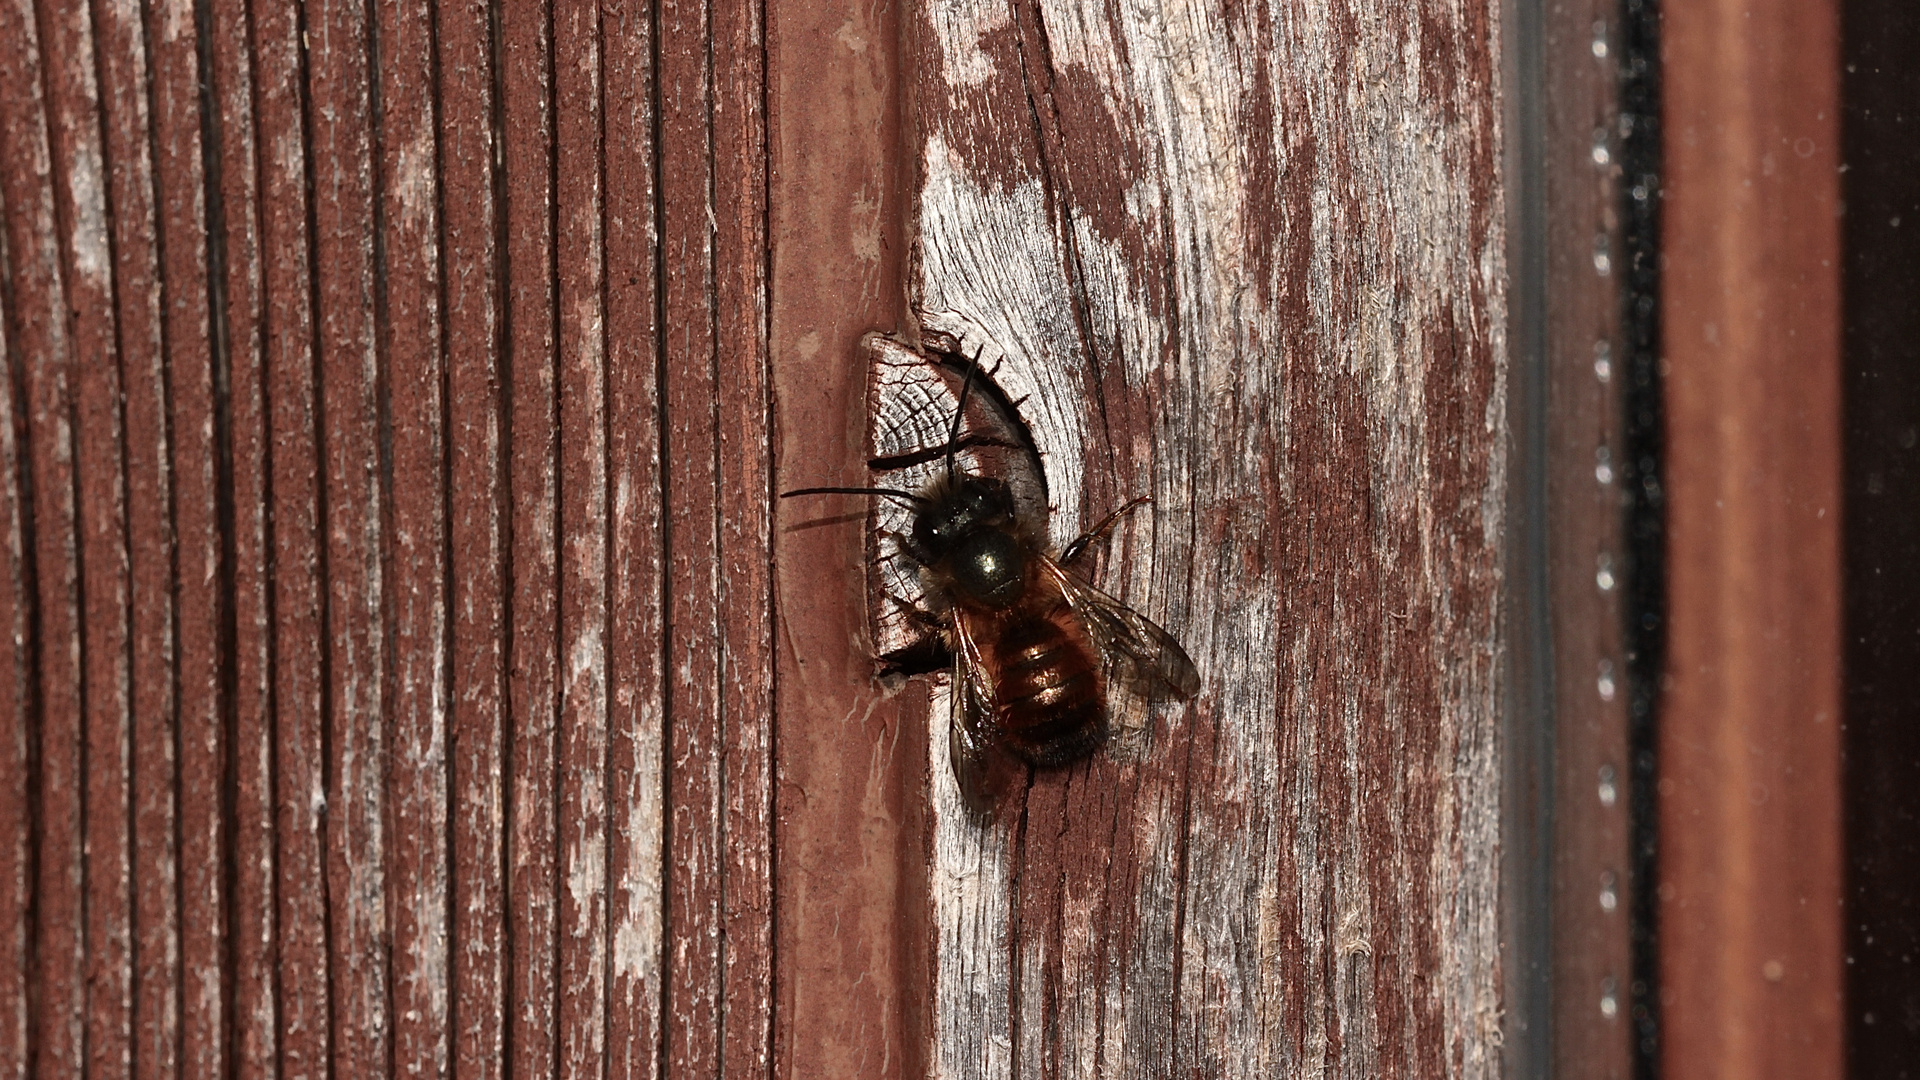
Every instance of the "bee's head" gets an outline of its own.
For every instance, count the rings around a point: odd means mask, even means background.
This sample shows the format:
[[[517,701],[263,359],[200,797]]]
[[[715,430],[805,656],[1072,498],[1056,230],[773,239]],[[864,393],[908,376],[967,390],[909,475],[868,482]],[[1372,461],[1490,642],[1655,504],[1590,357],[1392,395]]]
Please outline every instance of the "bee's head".
[[[1004,481],[996,478],[961,474],[929,494],[927,504],[916,516],[913,527],[914,541],[921,550],[936,559],[945,557],[970,538],[986,531],[1003,531],[1014,522],[1015,510],[1010,489]]]

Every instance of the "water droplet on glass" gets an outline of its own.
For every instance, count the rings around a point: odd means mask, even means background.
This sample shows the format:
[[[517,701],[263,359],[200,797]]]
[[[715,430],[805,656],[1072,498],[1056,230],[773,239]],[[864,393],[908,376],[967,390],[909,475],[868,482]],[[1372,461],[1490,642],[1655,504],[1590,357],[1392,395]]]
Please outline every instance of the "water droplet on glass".
[[[1600,1010],[1604,1018],[1611,1020],[1615,1018],[1618,1013],[1617,986],[1615,981],[1611,976],[1603,980],[1600,1004]]]
[[[1596,272],[1603,277],[1610,274],[1611,266],[1608,239],[1604,233],[1596,237],[1593,258],[1593,262]]]
[[[1609,447],[1604,446],[1596,448],[1596,461],[1595,472],[1596,480],[1602,484],[1610,484],[1614,478],[1614,473],[1611,464]]]
[[[1615,771],[1612,765],[1604,765],[1599,769],[1598,786],[1598,796],[1602,805],[1611,808],[1616,804],[1618,796]]]
[[[1615,576],[1612,569],[1610,556],[1603,552],[1598,558],[1598,567],[1596,575],[1596,584],[1601,591],[1611,591],[1615,584]]]
[[[1608,134],[1605,128],[1597,128],[1594,133],[1591,155],[1595,164],[1603,166],[1610,162],[1610,150],[1608,144]]]
[[[1616,695],[1617,689],[1612,662],[1603,658],[1600,662],[1599,672],[1597,680],[1597,688],[1600,698],[1607,703],[1613,701]]]
[[[1599,902],[1602,911],[1610,913],[1615,911],[1618,905],[1617,882],[1616,876],[1611,870],[1602,874]]]
[[[1599,341],[1595,343],[1594,372],[1600,382],[1605,383],[1610,380],[1611,374],[1610,343],[1606,341]]]
[[[1604,21],[1597,21],[1593,24],[1594,36],[1591,46],[1591,51],[1595,58],[1604,59],[1608,54],[1608,46],[1606,36],[1606,25]]]

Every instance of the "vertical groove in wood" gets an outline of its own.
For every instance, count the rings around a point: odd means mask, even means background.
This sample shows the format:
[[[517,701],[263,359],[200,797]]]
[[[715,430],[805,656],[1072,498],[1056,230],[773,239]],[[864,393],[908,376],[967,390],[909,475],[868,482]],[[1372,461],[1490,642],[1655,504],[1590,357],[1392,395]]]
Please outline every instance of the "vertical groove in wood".
[[[83,979],[82,892],[80,630],[71,398],[67,372],[70,350],[56,226],[52,154],[43,94],[41,43],[33,6],[26,0],[0,5],[0,156],[6,208],[12,371],[25,421],[15,426],[24,436],[22,477],[33,494],[23,516],[31,531],[28,570],[34,591],[32,646],[37,662],[29,751],[39,764],[27,790],[32,801],[34,877],[29,1038],[32,1074],[49,1075],[80,1071],[86,1001]]]
[[[374,723],[389,726],[384,758],[369,761],[368,777],[382,776],[386,792],[386,893],[392,1047],[389,1067],[396,1076],[447,1076],[450,1051],[449,833],[447,584],[445,382],[441,311],[441,259],[433,68],[433,12],[428,0],[378,5],[377,125],[381,303],[380,337],[390,458],[385,467],[382,581],[384,632],[391,651],[384,678],[384,708],[374,713]]]
[[[560,444],[558,517],[560,572],[559,800],[560,954],[559,1073],[565,1077],[600,1076],[607,1035],[607,780],[608,722],[607,441],[601,85],[600,10],[598,3],[563,3],[556,7],[554,22],[557,208],[557,281]]]
[[[29,997],[32,950],[35,944],[31,919],[33,887],[31,713],[33,671],[30,647],[31,613],[21,486],[23,460],[19,440],[16,355],[12,342],[14,311],[0,311],[0,540],[7,562],[0,574],[0,627],[5,653],[0,663],[0,773],[15,780],[0,787],[0,1078],[24,1080],[33,1074]],[[11,281],[13,266],[8,256],[12,236],[0,231],[0,271]],[[5,214],[14,186],[0,176],[0,214]],[[0,111],[0,147],[10,147],[8,113]],[[1,111],[9,104],[0,98]]]
[[[173,1005],[179,1024],[174,1058],[156,1061],[153,1075],[168,1075],[174,1064],[186,1076],[224,1075],[227,1058],[227,1011],[223,991],[227,957],[226,836],[219,789],[226,770],[220,631],[223,615],[219,463],[209,278],[207,211],[202,136],[200,43],[193,4],[176,1],[146,9],[145,40],[150,66],[163,352],[153,377],[164,438],[164,455],[157,464],[165,483],[164,524],[172,529],[172,624],[169,631],[173,676],[171,809],[178,838],[175,859],[177,901],[171,910],[178,990]],[[136,663],[151,641],[143,630],[136,636]],[[136,754],[155,752],[151,736],[136,740]],[[135,858],[157,842],[141,837]],[[146,542],[134,541],[135,558],[147,555]]]
[[[485,7],[461,0],[436,0],[439,119],[439,170],[446,336],[448,488],[451,594],[452,921],[450,927],[452,1066],[456,1077],[494,1078],[507,1076],[508,949],[505,866],[506,670],[506,503],[502,419],[505,366],[501,359],[504,306],[495,165],[496,68],[489,13]]]
[[[607,366],[609,529],[607,675],[609,702],[607,789],[608,837],[608,1070],[610,1077],[657,1077],[664,1026],[662,977],[668,961],[663,935],[665,668],[663,485],[657,264],[655,105],[659,91],[653,64],[654,30],[650,17],[603,18],[604,76],[605,361]]]
[[[510,688],[509,898],[513,988],[509,1003],[513,1075],[553,1075],[562,1049],[557,1043],[559,983],[556,722],[559,606],[556,558],[558,444],[555,357],[554,155],[550,8],[545,4],[504,4],[500,31],[504,119],[508,356],[511,531]]]
[[[84,769],[80,777],[85,976],[85,1066],[89,1072],[124,1076],[131,1063],[132,904],[130,866],[130,562],[126,544],[125,440],[116,299],[116,255],[109,199],[122,187],[106,143],[91,14],[86,5],[44,4],[39,11],[64,292],[69,328],[79,586],[81,606],[80,647]]]
[[[724,0],[713,8],[713,199],[716,227],[713,307],[715,322],[715,478],[719,499],[715,557],[719,631],[713,646],[718,654],[721,777],[717,822],[721,839],[720,943],[723,950],[719,1007],[723,1026],[718,1073],[728,1077],[766,1077],[771,1061],[773,856],[771,791],[773,720],[770,423],[767,283],[767,142],[764,110],[765,28],[760,0]]]
[[[15,0],[0,8],[0,208],[6,212],[0,519],[13,550],[0,590],[0,632],[14,626],[11,670],[0,658],[0,768],[25,778],[0,797],[0,1075],[632,1075],[772,1072],[775,989],[767,46],[760,3],[670,8],[667,29],[630,13],[421,0],[387,4]]]
[[[720,714],[719,508],[716,274],[716,214],[713,183],[716,107],[710,44],[712,8],[702,0],[668,0],[659,6],[658,46],[661,236],[663,251],[664,491],[668,537],[666,666],[668,819],[666,826],[667,941],[692,945],[675,951],[666,989],[666,1072],[673,1077],[720,1075],[722,1046],[724,838],[721,831],[723,719]]]
[[[219,721],[231,737],[222,764],[232,777],[232,833],[227,850],[208,852],[222,860],[220,881],[229,891],[230,984],[218,989],[228,1008],[232,1068],[241,1080],[276,1077],[281,1059],[282,977],[277,889],[282,858],[278,834],[273,660],[277,634],[271,566],[275,553],[272,520],[273,415],[268,390],[273,332],[287,333],[285,309],[268,306],[268,284],[287,278],[283,265],[265,256],[285,226],[264,213],[261,145],[255,135],[254,28],[243,0],[209,0],[207,22],[212,144],[205,148],[207,168],[218,179],[208,225],[220,263],[209,267],[218,304],[212,392],[227,419],[214,453],[225,453],[225,504],[231,517],[223,543],[224,573],[210,584],[225,589],[229,608],[209,637],[231,662],[231,699]],[[211,821],[223,812],[214,792],[205,790],[205,773],[189,778],[183,749],[183,790]],[[259,107],[275,102],[270,84]]]
[[[271,694],[269,707],[276,856],[273,886],[277,949],[271,961],[278,1007],[278,1067],[285,1076],[318,1076],[332,1066],[335,985],[331,960],[330,922],[340,902],[328,863],[328,831],[348,807],[330,805],[326,779],[327,667],[321,448],[314,240],[309,231],[307,114],[302,81],[303,28],[293,11],[269,3],[254,12],[252,72],[258,129],[260,258],[264,261],[264,395],[268,557],[267,562]]]
[[[371,34],[367,4],[327,0],[305,9],[311,207],[314,247],[322,494],[324,616],[326,839],[333,1071],[339,1075],[374,1075],[389,1064],[385,806],[387,650],[381,615],[383,603],[381,489],[387,423],[379,398],[382,375],[375,323],[374,235],[376,224],[370,91]],[[412,284],[404,267],[398,275],[403,290]]]
[[[1668,628],[1659,735],[1661,1065],[1666,1075],[1829,1078],[1845,1074],[1842,810],[1841,345],[1840,15],[1838,3],[1772,3],[1712,2],[1666,8],[1662,18],[1665,199],[1662,209],[1662,353],[1665,363]]]
[[[132,835],[128,846],[132,921],[131,1072],[151,1079],[175,1074],[179,1062],[179,942],[177,917],[175,652],[173,550],[159,231],[148,95],[152,79],[140,10],[131,5],[105,4],[97,10],[113,242],[124,419],[125,517],[123,524],[130,580],[130,763]]]

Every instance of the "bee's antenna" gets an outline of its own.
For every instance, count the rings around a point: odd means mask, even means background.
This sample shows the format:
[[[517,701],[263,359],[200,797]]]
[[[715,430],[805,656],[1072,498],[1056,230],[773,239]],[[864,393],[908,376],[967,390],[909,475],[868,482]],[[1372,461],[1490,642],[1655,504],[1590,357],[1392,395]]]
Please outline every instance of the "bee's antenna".
[[[955,450],[964,418],[964,411],[974,374],[978,371],[980,356],[984,348],[983,344],[976,348],[963,379],[962,388],[956,408],[947,446],[946,462],[947,480],[952,483],[955,472]]]
[[[905,490],[873,487],[869,488],[847,487],[813,487],[793,490],[781,493],[780,498],[825,494],[840,494],[871,495],[896,499],[904,501],[916,508],[924,507],[930,501],[925,497]]]

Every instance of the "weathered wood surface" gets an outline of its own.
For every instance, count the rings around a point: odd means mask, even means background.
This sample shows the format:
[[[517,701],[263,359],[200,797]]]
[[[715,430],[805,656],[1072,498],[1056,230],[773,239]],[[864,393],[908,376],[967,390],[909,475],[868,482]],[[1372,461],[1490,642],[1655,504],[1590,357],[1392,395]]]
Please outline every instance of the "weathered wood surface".
[[[5,215],[0,451],[2,702],[0,866],[0,1076],[731,1075],[1487,1075],[1499,1067],[1500,622],[1506,434],[1499,27],[1489,4],[1233,10],[665,3],[648,12],[573,4],[1,4],[0,199]],[[909,327],[909,294],[930,326],[985,348],[1041,437],[1059,537],[1135,494],[1156,499],[1116,536],[1103,583],[1182,636],[1207,680],[1193,704],[1160,712],[1146,753],[1037,777],[1005,825],[982,828],[956,811],[939,708],[874,684],[859,608],[864,514],[772,522],[777,486],[861,479],[864,330]]]
[[[967,818],[948,774],[940,692],[929,742],[934,800],[934,1074],[942,1076],[1486,1076],[1500,1072],[1501,627],[1507,421],[1499,22],[1492,4],[1190,8],[933,2],[909,22],[920,197],[911,287],[926,326],[985,350],[1044,451],[1056,542],[1133,495],[1155,499],[1116,534],[1104,584],[1182,638],[1205,679],[1196,700],[1161,717],[1152,752],[1135,764],[1109,756],[1034,777],[1004,827],[981,829]]]
[[[0,200],[5,212],[0,452],[0,619],[9,651],[0,667],[0,1076],[718,1075],[765,1072],[773,1044],[771,472],[763,33],[757,4],[668,4],[655,15],[580,5],[208,3],[0,6]]]

